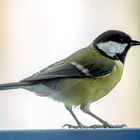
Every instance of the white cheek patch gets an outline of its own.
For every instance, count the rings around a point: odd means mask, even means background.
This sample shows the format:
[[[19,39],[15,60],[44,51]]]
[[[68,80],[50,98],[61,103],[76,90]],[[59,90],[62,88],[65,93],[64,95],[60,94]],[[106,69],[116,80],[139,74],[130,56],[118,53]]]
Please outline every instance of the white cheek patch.
[[[120,54],[125,50],[128,45],[129,44],[125,43],[123,44],[111,41],[106,42],[97,44],[98,49],[100,49],[101,50],[109,56],[112,57],[116,55],[116,54]]]

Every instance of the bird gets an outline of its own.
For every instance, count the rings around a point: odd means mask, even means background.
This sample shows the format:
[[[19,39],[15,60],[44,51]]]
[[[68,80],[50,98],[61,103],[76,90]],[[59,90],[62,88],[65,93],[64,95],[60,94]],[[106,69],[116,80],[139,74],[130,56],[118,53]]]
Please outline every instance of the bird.
[[[68,126],[70,128],[94,128],[98,127],[109,128],[118,128],[125,127],[125,124],[117,125],[113,125],[97,116],[91,112],[90,108],[90,104],[102,98],[108,94],[117,84],[121,79],[125,62],[126,56],[130,48],[134,46],[140,45],[140,41],[133,40],[128,34],[122,31],[118,30],[107,30],[95,38],[88,46],[77,51],[71,55],[51,65],[36,73],[31,76],[17,82],[0,84],[0,90],[8,90],[20,88],[33,92],[38,96],[47,97],[51,98],[59,102],[63,103],[74,119],[78,125],[65,124],[64,126]],[[100,122],[103,125],[95,125],[87,126],[82,124],[74,113],[73,111],[73,107],[79,107],[81,111],[89,115]]]

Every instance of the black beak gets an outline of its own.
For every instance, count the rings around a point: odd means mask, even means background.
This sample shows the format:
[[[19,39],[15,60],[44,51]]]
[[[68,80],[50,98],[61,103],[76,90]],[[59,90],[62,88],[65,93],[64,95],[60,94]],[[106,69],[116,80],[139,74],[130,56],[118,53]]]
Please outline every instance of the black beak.
[[[135,46],[140,45],[140,41],[132,40],[130,44],[131,46]]]

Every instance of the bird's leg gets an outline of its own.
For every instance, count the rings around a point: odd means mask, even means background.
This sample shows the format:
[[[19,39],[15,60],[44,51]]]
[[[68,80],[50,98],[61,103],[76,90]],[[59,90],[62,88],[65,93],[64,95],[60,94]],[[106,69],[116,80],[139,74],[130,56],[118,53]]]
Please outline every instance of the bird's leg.
[[[120,125],[112,125],[106,121],[105,121],[94,114],[90,111],[89,106],[90,105],[85,105],[87,106],[81,106],[80,108],[84,113],[88,114],[94,118],[96,119],[104,125],[98,125],[100,126],[97,125],[89,126],[89,128],[121,128],[128,127],[124,124]]]
[[[70,113],[71,114],[78,125],[78,126],[71,125],[69,124],[65,124],[63,127],[67,126],[69,128],[84,128],[85,127],[78,119],[72,110],[72,106],[65,105],[66,108]]]

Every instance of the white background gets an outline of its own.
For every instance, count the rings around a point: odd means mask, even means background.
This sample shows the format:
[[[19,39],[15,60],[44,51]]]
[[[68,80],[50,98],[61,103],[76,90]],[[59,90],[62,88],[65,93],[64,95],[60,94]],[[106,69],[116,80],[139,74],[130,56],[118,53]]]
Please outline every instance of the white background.
[[[115,1],[109,0],[108,1],[102,0],[11,0],[5,0],[3,3],[3,14],[2,39],[0,64],[1,70],[0,81],[1,83],[17,81],[29,76],[47,66],[69,55],[75,51],[84,47],[91,43],[98,35],[104,31],[111,29],[118,29],[126,32],[131,35],[135,39],[140,40],[138,25],[138,20],[136,16],[137,8],[135,4],[135,0],[113,0]],[[18,90],[2,91],[0,93],[0,129],[46,129],[61,128],[66,123],[75,124],[75,122],[68,112],[65,109],[62,103],[58,103],[46,98],[35,96],[35,94],[22,89],[16,89]],[[140,126],[140,114],[139,110],[140,104],[138,80],[140,81],[138,73],[138,67],[136,66],[140,64],[138,60],[140,53],[140,48],[132,48],[127,58],[124,73],[122,80],[114,90],[108,95],[102,99],[92,104],[91,109],[94,113],[113,124],[125,123],[131,127],[136,127]],[[91,124],[98,123],[97,121],[80,112],[78,108],[74,109],[74,110],[79,118],[85,124]]]

